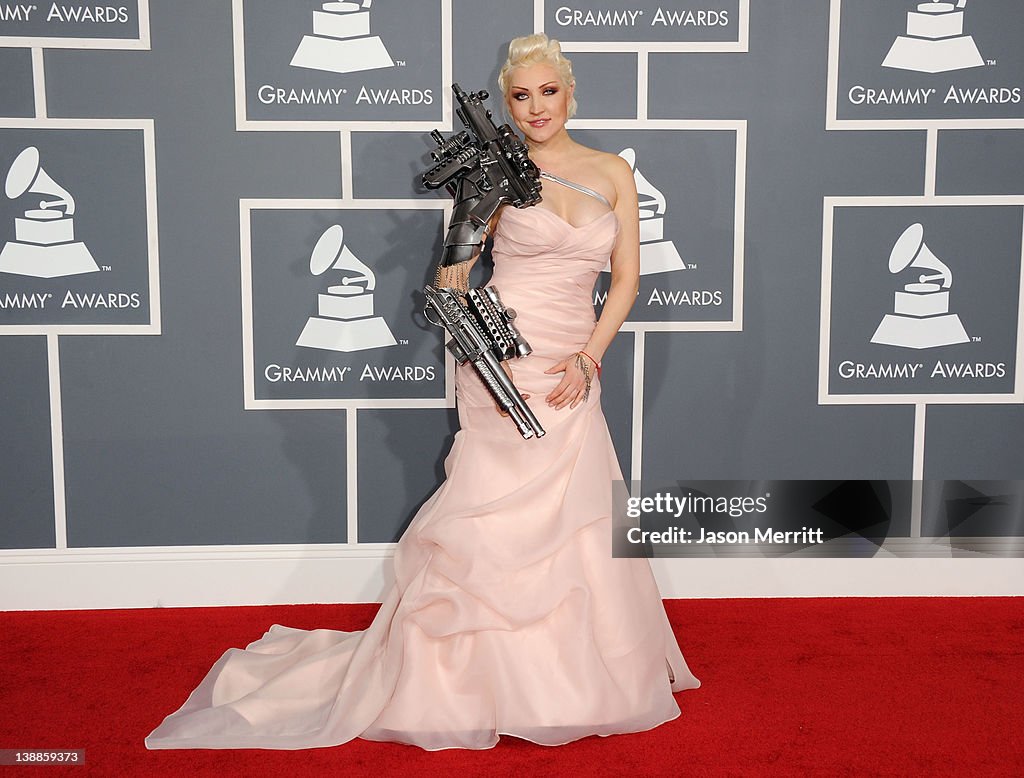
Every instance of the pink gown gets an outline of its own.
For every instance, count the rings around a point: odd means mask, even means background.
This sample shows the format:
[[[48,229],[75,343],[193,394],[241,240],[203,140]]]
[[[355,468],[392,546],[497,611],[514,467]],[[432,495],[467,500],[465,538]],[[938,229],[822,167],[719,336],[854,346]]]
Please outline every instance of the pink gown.
[[[502,733],[553,746],[584,737],[648,730],[681,714],[671,692],[698,687],[673,636],[648,560],[611,558],[611,483],[622,478],[602,410],[600,381],[595,378],[588,402],[554,411],[543,400],[563,376],[543,371],[584,346],[596,324],[591,292],[616,240],[618,219],[605,203],[601,215],[576,227],[540,205],[521,210],[505,207],[494,236],[492,284],[518,313],[517,325],[534,352],[511,363],[514,379],[548,433],[540,439],[523,440],[510,420],[499,415],[489,394],[469,365],[457,368],[456,384],[460,429],[444,462],[446,478],[413,519],[395,550],[395,582],[372,624],[365,631],[301,630],[275,625],[245,649],[228,649],[176,713],[169,715],[145,741],[149,749],[198,748],[294,749],[333,746],[355,738],[410,743],[428,750],[493,747]]]

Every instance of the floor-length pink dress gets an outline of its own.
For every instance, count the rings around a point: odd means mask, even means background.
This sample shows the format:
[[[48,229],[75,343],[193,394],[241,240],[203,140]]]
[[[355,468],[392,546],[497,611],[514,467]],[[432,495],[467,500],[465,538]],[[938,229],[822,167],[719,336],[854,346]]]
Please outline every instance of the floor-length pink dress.
[[[426,749],[493,747],[502,733],[553,746],[583,737],[647,730],[680,715],[672,692],[700,686],[679,651],[647,559],[611,558],[611,484],[622,477],[602,411],[600,381],[595,378],[588,402],[556,411],[543,401],[563,376],[543,371],[585,346],[596,323],[591,292],[617,238],[618,218],[604,201],[600,215],[576,227],[541,205],[521,210],[505,207],[494,235],[492,284],[518,313],[517,325],[534,352],[511,363],[514,379],[548,433],[540,439],[523,440],[510,420],[502,417],[471,366],[458,367],[456,383],[460,427],[444,465],[447,478],[420,509],[395,549],[395,582],[372,624],[365,631],[299,630],[276,625],[245,649],[228,649],[185,702],[145,739],[148,748],[246,748],[291,749],[332,746],[357,738],[411,743]]]

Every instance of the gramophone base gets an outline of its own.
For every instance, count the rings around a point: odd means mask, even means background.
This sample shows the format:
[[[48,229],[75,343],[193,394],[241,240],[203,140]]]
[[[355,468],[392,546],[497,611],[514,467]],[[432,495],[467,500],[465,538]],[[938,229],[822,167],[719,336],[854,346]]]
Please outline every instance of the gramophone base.
[[[661,241],[654,243],[640,244],[640,275],[647,275],[681,270],[685,270],[685,264],[679,254],[673,242],[669,241]]]
[[[887,313],[882,320],[871,339],[872,343],[916,349],[922,349],[970,342],[969,338],[957,314],[952,314],[923,318],[905,317]]]
[[[394,63],[379,36],[343,40],[305,35],[300,43],[290,63],[291,66],[340,73],[347,73],[375,69],[393,67]]]
[[[640,265],[639,272],[641,276],[685,270],[686,266],[672,241],[660,241],[655,243],[641,243],[640,250]],[[610,259],[603,268],[603,272],[611,272]]]
[[[964,36],[939,40],[929,40],[901,36],[896,39],[882,64],[885,67],[930,73],[936,73],[978,67],[985,64],[971,36]]]
[[[382,317],[353,320],[345,320],[310,317],[296,342],[297,346],[344,352],[349,352],[396,345],[396,340]]]
[[[100,271],[100,269],[85,244],[80,242],[57,245],[37,245],[10,241],[4,247],[0,255],[0,272],[42,278],[52,278]]]

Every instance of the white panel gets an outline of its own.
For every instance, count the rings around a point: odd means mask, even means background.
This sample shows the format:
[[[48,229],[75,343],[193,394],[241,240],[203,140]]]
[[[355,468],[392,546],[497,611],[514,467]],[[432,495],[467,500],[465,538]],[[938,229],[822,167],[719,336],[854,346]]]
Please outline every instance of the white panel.
[[[42,610],[255,605],[274,604],[379,602],[393,578],[390,543],[372,547],[337,550],[308,548],[226,551],[189,551],[5,552],[0,567],[0,610]],[[1024,596],[1024,559],[987,557],[980,559],[923,558],[818,559],[657,559],[652,564],[663,598],[886,596]]]

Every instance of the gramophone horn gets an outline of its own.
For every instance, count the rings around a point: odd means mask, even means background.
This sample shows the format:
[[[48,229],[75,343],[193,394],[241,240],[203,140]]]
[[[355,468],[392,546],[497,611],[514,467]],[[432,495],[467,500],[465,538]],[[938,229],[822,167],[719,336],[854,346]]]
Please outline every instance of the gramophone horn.
[[[666,200],[663,193],[647,180],[643,174],[636,168],[636,154],[634,149],[628,147],[618,154],[629,163],[633,173],[639,199],[639,207],[643,210],[649,211],[651,216],[664,214],[667,206]]]
[[[45,209],[64,205],[66,215],[73,215],[75,210],[74,200],[70,193],[58,184],[41,168],[39,152],[36,147],[27,147],[16,157],[9,170],[5,183],[5,193],[9,199],[16,199],[27,192],[58,196],[57,200],[44,201],[39,204],[41,208]]]
[[[909,267],[918,268],[925,268],[937,271],[937,275],[922,275],[919,279],[921,283],[942,279],[943,286],[948,288],[951,284],[952,276],[950,268],[937,258],[924,241],[923,234],[923,227],[919,222],[909,226],[897,240],[891,252],[889,260],[889,272],[896,274]]]

